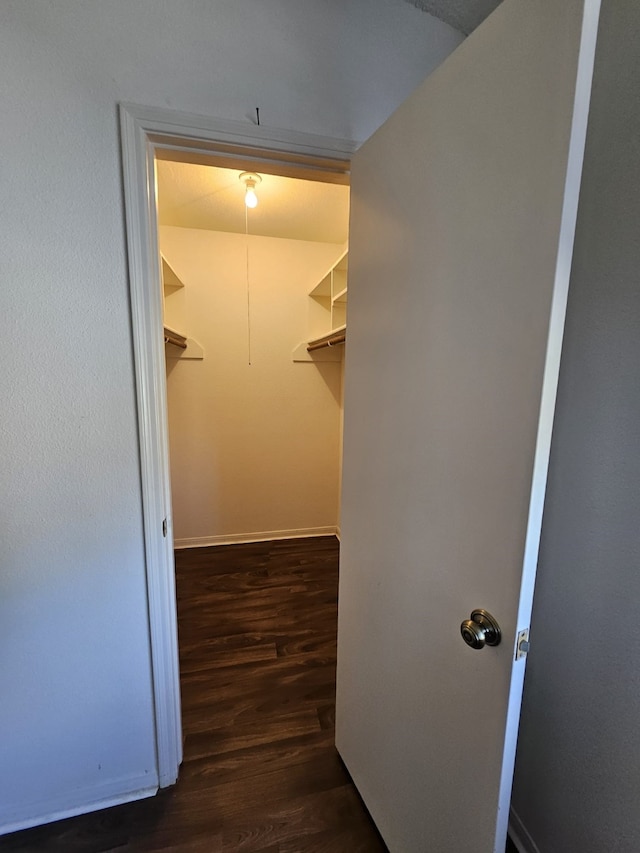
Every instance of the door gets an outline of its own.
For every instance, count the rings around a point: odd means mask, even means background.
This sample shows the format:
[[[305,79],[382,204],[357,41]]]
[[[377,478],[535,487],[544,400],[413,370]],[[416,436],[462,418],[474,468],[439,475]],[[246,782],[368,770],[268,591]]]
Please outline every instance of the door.
[[[350,236],[349,333],[347,351],[336,733],[337,747],[392,853],[449,853],[470,845],[480,853],[504,849],[525,657],[516,660],[516,634],[529,623],[597,28],[598,0],[506,0],[353,157]],[[461,625],[477,607],[491,612],[501,627],[501,644],[474,650],[462,640]]]

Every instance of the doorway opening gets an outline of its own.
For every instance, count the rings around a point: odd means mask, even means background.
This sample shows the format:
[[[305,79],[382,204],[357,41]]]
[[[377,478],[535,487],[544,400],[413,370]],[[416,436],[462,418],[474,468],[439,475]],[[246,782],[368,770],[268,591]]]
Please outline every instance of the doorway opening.
[[[262,779],[264,756],[285,751],[295,729],[299,749],[312,755],[303,768],[309,780],[328,762],[335,792],[354,788],[335,756],[334,729],[339,511],[342,456],[343,390],[346,334],[349,197],[349,183],[270,174],[268,164],[242,161],[242,172],[211,159],[197,163],[164,158],[156,151],[157,237],[161,269],[173,538],[174,542],[185,774],[199,761],[217,775],[224,761],[215,755],[246,746],[245,737],[257,745],[242,752],[256,784]],[[257,207],[246,206],[243,176],[247,171],[259,178]],[[363,809],[355,823],[370,843],[378,842]],[[300,775],[300,767],[281,758],[283,779]],[[214,755],[203,758],[202,739],[215,738]]]
[[[184,162],[160,150],[156,152],[158,244],[161,257],[174,545],[182,548],[338,534],[343,408],[344,343],[346,332],[349,195],[346,176],[326,182],[321,171],[310,177],[289,176],[283,167],[244,158],[230,168],[222,158],[209,156],[200,162]],[[245,174],[256,175],[257,207],[245,204]]]

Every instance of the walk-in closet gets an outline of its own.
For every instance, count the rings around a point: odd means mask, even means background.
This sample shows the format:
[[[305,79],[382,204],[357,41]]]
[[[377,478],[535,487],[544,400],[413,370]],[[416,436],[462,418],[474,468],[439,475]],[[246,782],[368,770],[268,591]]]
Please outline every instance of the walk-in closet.
[[[177,548],[332,534],[339,532],[343,391],[347,303],[349,191],[344,174],[323,180],[321,173],[297,176],[270,173],[268,165],[234,161],[232,169],[221,160],[204,163],[157,159],[158,239],[161,255],[174,543]]]

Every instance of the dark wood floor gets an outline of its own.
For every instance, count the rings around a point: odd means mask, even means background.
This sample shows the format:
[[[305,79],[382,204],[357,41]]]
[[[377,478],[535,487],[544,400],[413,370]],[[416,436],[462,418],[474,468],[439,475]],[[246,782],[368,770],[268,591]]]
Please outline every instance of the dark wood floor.
[[[0,838],[0,851],[58,851],[62,853],[123,853],[127,851],[180,851],[194,853],[380,853],[386,851],[335,750],[333,742],[338,561],[338,543],[333,537],[177,551],[176,562],[185,756],[178,784],[153,798],[51,824]]]
[[[1,851],[63,851],[67,853],[103,853],[107,851],[174,851],[217,853],[377,853],[385,849],[333,746],[338,558],[338,542],[333,537],[178,551],[176,559],[185,758],[177,785],[152,798],[0,838]]]

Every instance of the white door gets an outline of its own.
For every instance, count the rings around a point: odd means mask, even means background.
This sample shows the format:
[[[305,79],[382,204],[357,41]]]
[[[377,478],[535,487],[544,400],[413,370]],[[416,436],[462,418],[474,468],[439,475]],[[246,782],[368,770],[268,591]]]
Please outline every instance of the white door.
[[[338,749],[392,853],[437,853],[504,850],[512,771],[525,660],[515,660],[516,633],[529,625],[599,9],[597,0],[506,0],[353,157],[348,338],[346,361],[345,450],[341,537],[336,734]],[[460,626],[476,607],[486,609],[499,621],[501,644],[472,650],[462,639]]]

